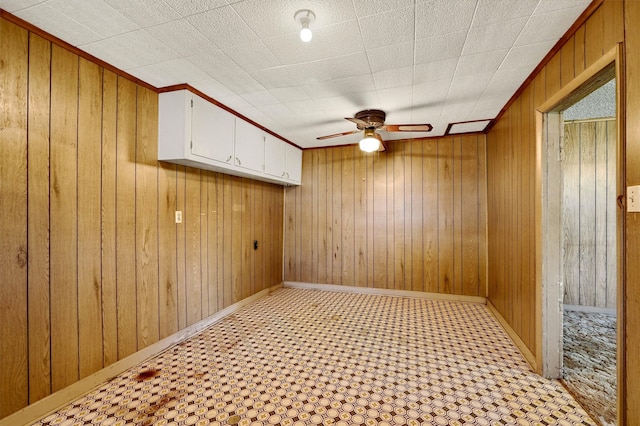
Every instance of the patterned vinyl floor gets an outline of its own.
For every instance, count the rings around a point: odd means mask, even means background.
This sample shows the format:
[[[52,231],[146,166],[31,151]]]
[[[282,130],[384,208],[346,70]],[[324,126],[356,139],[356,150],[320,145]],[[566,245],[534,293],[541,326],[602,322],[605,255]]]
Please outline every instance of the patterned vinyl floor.
[[[213,325],[204,331],[130,370],[35,424],[42,425],[378,425],[594,425],[592,421],[558,382],[544,379],[530,371],[528,365],[484,305],[406,298],[283,288]]]

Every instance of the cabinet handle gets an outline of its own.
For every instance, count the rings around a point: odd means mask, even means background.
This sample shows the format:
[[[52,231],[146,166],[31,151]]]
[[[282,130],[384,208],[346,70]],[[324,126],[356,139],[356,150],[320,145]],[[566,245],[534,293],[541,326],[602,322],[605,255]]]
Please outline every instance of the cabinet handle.
[[[227,159],[226,161],[227,163],[232,159],[232,155],[230,155]]]
[[[236,159],[237,165],[241,165],[241,162],[239,158],[237,156]]]
[[[286,172],[283,171],[282,175],[281,176],[281,177],[285,177],[286,173]]]
[[[288,178],[290,178],[290,176],[288,172],[286,172],[287,179]]]

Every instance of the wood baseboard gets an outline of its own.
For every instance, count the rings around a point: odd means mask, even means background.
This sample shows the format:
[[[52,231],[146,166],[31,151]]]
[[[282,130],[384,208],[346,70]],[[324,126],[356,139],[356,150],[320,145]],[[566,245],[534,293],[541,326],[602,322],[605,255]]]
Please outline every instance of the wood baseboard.
[[[470,296],[435,293],[402,290],[349,286],[311,283],[284,281],[284,287],[318,290],[323,291],[345,292],[354,293],[403,297],[424,298],[428,299],[463,302],[486,304],[486,298],[478,296]]]
[[[493,304],[487,299],[487,305],[490,311],[498,321],[502,327],[517,347],[525,359],[530,365],[533,371],[538,373],[537,365],[538,365],[536,357],[533,354],[518,335],[508,323],[506,320]]]
[[[174,334],[108,366],[85,378],[38,401],[0,420],[0,426],[13,426],[30,424],[47,415],[57,410],[106,382],[110,379],[137,365],[145,360],[155,356],[203,330],[244,307],[266,296],[272,292],[282,287],[282,284],[277,284],[238,302]]]

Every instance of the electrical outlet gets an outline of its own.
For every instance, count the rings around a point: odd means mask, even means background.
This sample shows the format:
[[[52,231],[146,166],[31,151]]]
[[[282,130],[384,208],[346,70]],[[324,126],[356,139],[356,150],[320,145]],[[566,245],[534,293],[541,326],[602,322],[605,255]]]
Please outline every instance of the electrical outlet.
[[[627,188],[627,212],[640,212],[640,186],[631,186]]]
[[[182,211],[175,211],[175,223],[177,224],[182,223]]]

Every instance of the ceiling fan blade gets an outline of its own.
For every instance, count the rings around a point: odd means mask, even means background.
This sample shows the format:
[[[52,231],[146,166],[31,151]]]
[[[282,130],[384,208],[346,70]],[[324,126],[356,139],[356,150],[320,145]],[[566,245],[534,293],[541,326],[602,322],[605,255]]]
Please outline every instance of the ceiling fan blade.
[[[380,129],[389,132],[428,132],[432,130],[432,125],[428,124],[389,124],[384,126]]]
[[[352,117],[345,117],[345,119],[350,121],[361,127],[366,128],[370,126],[370,123],[367,122],[358,118]]]
[[[351,131],[345,132],[335,134],[318,137],[315,139],[319,140],[323,140],[338,137],[353,134],[358,133],[361,131],[359,130],[355,130]]]

